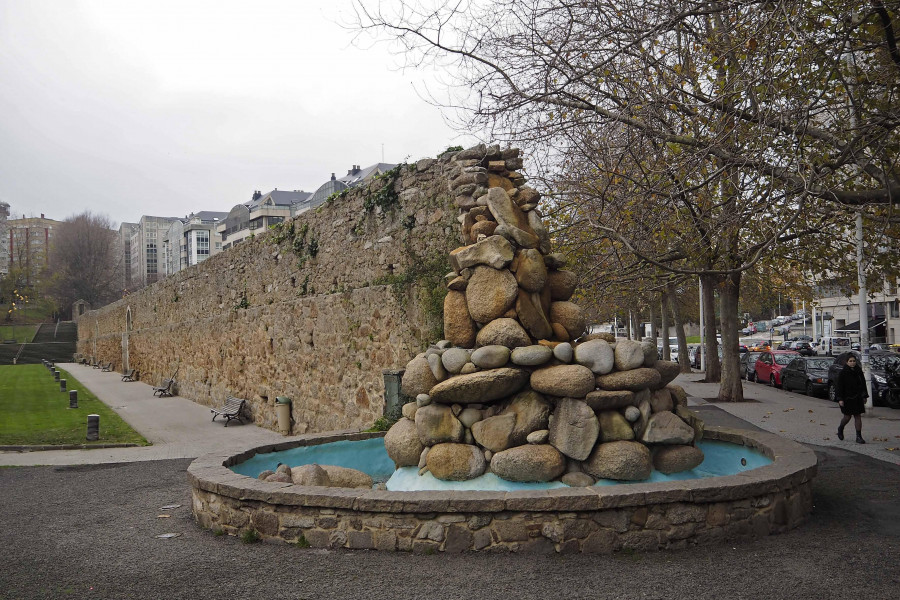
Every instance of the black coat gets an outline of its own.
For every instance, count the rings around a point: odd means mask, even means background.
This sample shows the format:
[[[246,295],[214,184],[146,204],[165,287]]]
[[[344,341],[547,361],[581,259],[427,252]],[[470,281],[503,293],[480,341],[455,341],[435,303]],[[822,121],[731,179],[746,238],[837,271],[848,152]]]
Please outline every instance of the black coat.
[[[846,415],[853,415],[865,413],[865,401],[868,395],[863,371],[859,365],[852,368],[848,365],[841,370],[838,376],[835,392],[836,400],[845,402],[841,408],[841,412]]]

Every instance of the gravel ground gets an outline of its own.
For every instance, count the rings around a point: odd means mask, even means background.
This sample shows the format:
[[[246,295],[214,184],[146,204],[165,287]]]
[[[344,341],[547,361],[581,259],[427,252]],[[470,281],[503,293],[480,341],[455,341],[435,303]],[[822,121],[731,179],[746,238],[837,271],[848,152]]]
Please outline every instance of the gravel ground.
[[[821,463],[814,487],[815,510],[807,524],[788,534],[680,551],[649,553],[619,553],[611,556],[482,554],[446,555],[311,550],[275,543],[244,544],[236,538],[203,531],[192,521],[186,471],[189,459],[89,466],[3,468],[0,478],[0,599],[107,598],[238,598],[293,599],[364,598],[368,600],[407,598],[611,598],[819,599],[843,596],[872,599],[896,598],[900,578],[900,467],[838,449],[815,448]],[[154,537],[169,532],[182,534],[170,540]],[[181,503],[181,508],[163,512],[162,506]]]

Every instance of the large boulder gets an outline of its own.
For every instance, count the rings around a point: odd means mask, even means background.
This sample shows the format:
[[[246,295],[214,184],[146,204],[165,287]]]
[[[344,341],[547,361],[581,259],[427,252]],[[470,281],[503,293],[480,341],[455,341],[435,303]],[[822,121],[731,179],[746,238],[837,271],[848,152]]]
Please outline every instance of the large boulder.
[[[671,392],[673,403],[677,406],[687,406],[688,404],[687,394],[683,387],[675,384],[668,384],[665,389]]]
[[[557,404],[549,430],[549,443],[565,455],[576,460],[583,460],[588,457],[598,438],[600,427],[598,420],[593,411],[584,401],[568,398],[562,398]]]
[[[678,363],[673,361],[659,361],[652,367],[660,373],[660,380],[651,386],[651,389],[661,389],[670,383],[677,377],[680,372],[680,367]]]
[[[594,374],[599,375],[610,373],[613,369],[615,357],[615,352],[608,342],[597,339],[581,343],[574,347],[574,359],[576,363],[588,367]]]
[[[455,249],[449,255],[450,262],[454,271],[458,273],[463,269],[480,265],[485,265],[497,269],[505,268],[512,260],[514,256],[514,248],[503,236],[493,235],[481,241],[471,245]]]
[[[700,465],[704,459],[704,453],[700,449],[693,446],[683,445],[671,445],[657,448],[653,453],[653,465],[656,470],[667,475],[692,469]]]
[[[449,290],[444,301],[444,335],[455,347],[470,348],[474,346],[477,330],[476,326],[468,310],[465,293],[459,291]]]
[[[488,189],[487,200],[487,205],[495,219],[499,224],[498,229],[504,229],[511,238],[520,246],[524,248],[537,248],[540,242],[538,235],[531,229],[526,215],[510,198],[506,191],[498,187]]]
[[[625,371],[635,369],[642,366],[645,360],[643,348],[639,342],[632,340],[621,340],[617,342],[615,349],[615,368],[619,371]]]
[[[295,485],[310,486],[330,486],[331,482],[327,472],[318,464],[312,463],[291,468],[290,478]]]
[[[650,400],[651,408],[653,413],[664,412],[671,412],[674,408],[671,392],[667,389],[663,388],[663,389],[653,391],[650,396]]]
[[[657,346],[652,342],[646,341],[641,343],[641,347],[644,353],[644,361],[643,366],[648,367],[653,367],[658,360],[658,351]]]
[[[471,430],[475,441],[484,448],[496,453],[512,446],[512,436],[516,421],[515,415],[510,414],[492,416],[476,422],[472,426]]]
[[[469,360],[469,352],[463,348],[456,347],[452,348],[448,348],[441,356],[441,360],[444,367],[450,374],[456,374],[460,372],[462,368]]]
[[[368,489],[372,488],[373,482],[372,477],[365,473],[356,469],[349,468],[331,465],[322,465],[321,467],[327,474],[330,481],[330,487],[359,488]]]
[[[558,270],[548,272],[547,282],[550,288],[552,301],[566,301],[570,299],[577,285],[577,277],[574,272],[565,270]]]
[[[547,367],[535,370],[531,375],[530,384],[535,391],[554,396],[562,397],[583,398],[594,389],[594,376],[590,369],[581,365],[575,364],[571,365],[560,365]]]
[[[510,354],[510,349],[503,345],[490,345],[483,346],[475,350],[471,355],[471,360],[475,365],[481,369],[492,369],[504,366],[509,362]]]
[[[401,390],[403,394],[411,397],[415,397],[419,394],[428,392],[433,386],[437,384],[437,380],[434,376],[427,360],[424,356],[413,358],[406,366],[404,374],[401,381]]]
[[[554,354],[554,350],[546,346],[540,345],[532,345],[528,346],[515,348],[511,353],[510,359],[513,364],[524,366],[539,366],[545,364],[553,358]]]
[[[450,406],[432,403],[417,410],[415,416],[415,424],[419,438],[423,445],[430,446],[445,442],[460,442],[464,439],[465,429],[460,421],[455,417]]]
[[[702,440],[705,428],[705,424],[703,420],[692,411],[685,406],[678,405],[675,409],[675,414],[689,425],[694,430],[694,435],[692,443],[695,444]]]
[[[529,444],[508,449],[493,455],[490,465],[490,470],[499,477],[508,481],[525,482],[542,482],[554,480],[564,473],[566,464],[565,458],[556,448],[548,444]]]
[[[642,442],[649,444],[683,445],[693,443],[694,430],[675,414],[671,412],[654,413],[650,418],[646,429],[641,437]]]
[[[582,309],[577,305],[571,302],[559,301],[553,301],[550,306],[550,314],[549,316],[551,323],[556,323],[564,327],[568,335],[568,340],[576,340],[583,334],[586,328],[586,321]]]
[[[479,346],[496,345],[502,345],[511,349],[522,346],[528,346],[532,344],[531,339],[528,334],[516,320],[511,318],[500,318],[492,321],[484,326],[478,333],[476,337],[476,341]]]
[[[474,445],[454,443],[441,443],[432,447],[427,454],[426,463],[428,469],[434,477],[442,480],[461,481],[473,479],[483,474],[486,467],[483,451]]]
[[[651,388],[659,383],[660,376],[659,371],[654,368],[641,367],[627,371],[618,371],[596,377],[597,387],[603,390],[623,390],[638,391],[642,389]]]
[[[521,445],[526,443],[528,434],[537,430],[547,429],[550,415],[553,409],[552,403],[538,393],[532,390],[525,390],[515,395],[501,411],[501,415],[513,414],[516,420],[511,439],[513,445]]]
[[[537,210],[532,210],[527,213],[527,221],[529,225],[538,237],[539,241],[539,248],[541,252],[545,254],[550,252],[551,244],[550,233],[543,221],[542,216]]]
[[[596,390],[589,393],[585,398],[586,403],[596,412],[627,407],[633,405],[635,396],[634,392],[626,390]]]
[[[649,449],[641,443],[630,441],[617,441],[598,444],[587,460],[581,464],[584,471],[597,478],[625,481],[639,481],[649,478],[652,470],[651,455]]]
[[[522,324],[532,337],[539,340],[549,338],[553,335],[553,331],[541,304],[540,295],[536,293],[530,293],[523,289],[520,289],[515,305],[517,315]]]
[[[634,432],[632,426],[620,412],[615,410],[601,411],[597,416],[600,428],[599,440],[603,443],[618,441],[628,441],[634,439]]]
[[[415,422],[409,419],[401,418],[389,429],[385,436],[384,442],[387,453],[397,468],[417,465],[424,447],[419,436]]]
[[[515,277],[520,287],[529,292],[540,292],[543,288],[547,279],[547,270],[541,253],[536,249],[521,249],[518,254],[518,263]]]
[[[469,313],[476,322],[487,323],[502,316],[514,305],[519,289],[514,275],[508,270],[504,269],[500,270],[485,266],[476,266],[464,293]]]
[[[478,404],[490,402],[514,394],[520,390],[529,382],[529,371],[517,368],[506,367],[462,375],[454,376],[434,386],[429,392],[432,402],[448,405],[453,404]]]
[[[633,423],[633,428],[636,440],[641,438],[647,427],[652,412],[652,408],[649,399],[651,393],[647,390],[643,390],[636,395],[635,399],[636,405],[639,411],[639,417]]]

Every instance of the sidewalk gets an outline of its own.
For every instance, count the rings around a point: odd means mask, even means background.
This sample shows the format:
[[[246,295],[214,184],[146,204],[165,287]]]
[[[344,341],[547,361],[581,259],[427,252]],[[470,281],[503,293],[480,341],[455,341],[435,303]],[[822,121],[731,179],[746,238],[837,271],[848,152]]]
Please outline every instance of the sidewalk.
[[[57,363],[58,367],[69,372],[102,401],[113,409],[134,429],[151,442],[152,446],[142,447],[77,450],[57,450],[26,452],[0,452],[0,465],[8,466],[99,464],[185,458],[194,458],[210,452],[241,450],[258,445],[281,442],[288,439],[276,432],[261,428],[249,423],[243,424],[233,420],[226,429],[221,418],[214,422],[209,408],[181,397],[159,398],[152,396],[152,386],[142,382],[122,382],[119,374],[72,363],[62,364]],[[103,425],[101,421],[100,428],[102,439]]]
[[[275,432],[252,425],[233,422],[227,429],[219,419],[212,423],[209,408],[181,397],[157,398],[152,395],[152,386],[141,382],[121,382],[121,375],[77,364],[60,364],[69,372],[154,445],[146,447],[79,450],[56,450],[33,452],[0,452],[0,466],[101,464],[197,457],[210,452],[236,451],[263,444],[280,442],[289,439]],[[868,444],[856,444],[852,420],[845,430],[845,441],[837,440],[836,429],[841,416],[838,406],[826,399],[813,398],[755,383],[743,382],[745,402],[737,403],[709,402],[718,395],[719,383],[702,383],[703,372],[679,375],[674,382],[685,389],[689,397],[689,406],[717,423],[738,428],[755,427],[802,443],[832,447],[861,454],[900,466],[900,410],[878,407],[863,418],[863,435]],[[727,423],[712,409],[718,409],[736,418]]]
[[[761,429],[801,443],[833,447],[861,454],[900,466],[900,411],[885,407],[876,407],[863,416],[862,431],[866,444],[856,444],[853,420],[845,427],[845,441],[838,440],[836,430],[842,415],[837,404],[825,398],[811,397],[793,392],[787,392],[767,385],[743,381],[744,403],[709,402],[718,396],[719,383],[702,383],[703,372],[696,371],[690,374],[680,374],[674,382],[684,388],[688,395],[690,408],[712,405]]]

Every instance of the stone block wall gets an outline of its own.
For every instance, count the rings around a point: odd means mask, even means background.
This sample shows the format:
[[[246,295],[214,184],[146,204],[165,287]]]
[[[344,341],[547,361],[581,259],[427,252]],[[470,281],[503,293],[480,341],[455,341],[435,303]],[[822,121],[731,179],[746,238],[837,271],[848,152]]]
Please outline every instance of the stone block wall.
[[[220,405],[227,394],[246,398],[255,423],[275,430],[275,396],[292,397],[293,434],[368,426],[383,413],[383,369],[400,367],[440,335],[448,251],[459,245],[457,211],[446,174],[456,167],[451,153],[435,159],[423,159],[337,197],[316,210],[301,214],[273,231],[259,231],[253,238],[105,307],[85,313],[78,320],[79,354],[115,364],[116,370],[138,369],[140,380],[156,385],[177,370],[178,394],[204,405]]]

